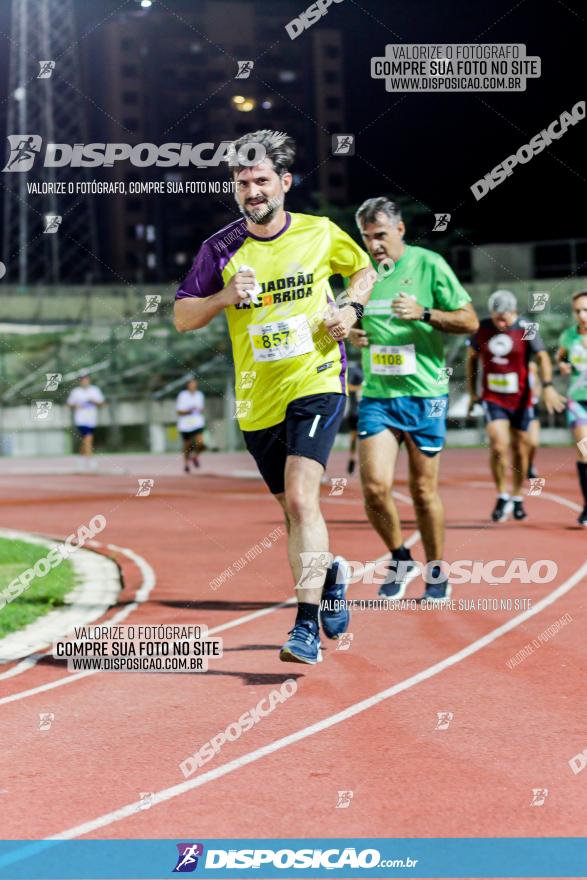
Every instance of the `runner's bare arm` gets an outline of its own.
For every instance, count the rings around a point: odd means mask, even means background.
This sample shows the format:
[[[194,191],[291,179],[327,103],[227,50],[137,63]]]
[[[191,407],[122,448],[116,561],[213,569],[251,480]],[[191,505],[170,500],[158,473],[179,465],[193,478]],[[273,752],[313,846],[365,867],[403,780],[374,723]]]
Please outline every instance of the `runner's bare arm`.
[[[471,334],[476,332],[479,326],[478,319],[471,302],[461,308],[451,311],[445,311],[437,309],[431,309],[430,325],[436,329],[447,333],[460,334]],[[406,320],[421,320],[424,313],[424,307],[408,294],[401,292],[392,303],[392,310],[396,318]]]
[[[542,350],[535,355],[543,387],[543,400],[549,414],[556,412],[563,412],[565,408],[566,400],[563,396],[559,394],[552,384],[552,364],[548,351]]]
[[[466,370],[468,386],[468,390],[470,397],[470,401],[468,410],[469,414],[479,400],[478,391],[479,353],[469,346],[466,365]]]
[[[219,313],[228,306],[236,304],[248,298],[248,291],[254,289],[255,277],[253,271],[238,271],[224,289],[208,297],[188,297],[176,300],[174,308],[174,324],[179,333],[204,327]]]
[[[376,272],[369,266],[354,273],[350,278],[345,299],[363,306],[367,304],[377,277]],[[325,323],[331,336],[335,339],[347,338],[357,319],[356,311],[349,306],[347,302],[341,301],[339,310],[333,315],[326,316]]]
[[[369,300],[374,285],[377,279],[377,273],[370,267],[366,267],[353,274],[350,278],[347,293],[350,300],[359,303],[364,306]]]

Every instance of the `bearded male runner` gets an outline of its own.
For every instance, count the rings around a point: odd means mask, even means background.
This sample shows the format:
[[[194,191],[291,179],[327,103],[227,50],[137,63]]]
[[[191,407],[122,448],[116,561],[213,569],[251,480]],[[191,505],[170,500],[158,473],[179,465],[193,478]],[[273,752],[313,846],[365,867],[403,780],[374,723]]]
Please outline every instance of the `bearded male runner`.
[[[228,157],[235,186],[235,198],[243,217],[206,239],[176,297],[175,324],[180,332],[202,328],[220,311],[226,314],[234,353],[237,394],[237,415],[246,443],[268,487],[284,511],[288,537],[288,553],[298,599],[297,619],[280,654],[281,660],[313,664],[320,661],[319,608],[323,597],[322,625],[327,637],[336,638],[348,627],[349,614],[343,601],[346,587],[338,559],[330,566],[328,533],[319,504],[320,481],[346,405],[346,356],[343,342],[368,301],[375,274],[366,255],[351,238],[327,218],[286,212],[283,199],[292,186],[293,140],[284,133],[264,130],[243,136],[234,143]],[[349,278],[348,298],[339,310],[335,306],[328,278],[335,273]],[[265,157],[246,165],[244,154],[261,148]]]

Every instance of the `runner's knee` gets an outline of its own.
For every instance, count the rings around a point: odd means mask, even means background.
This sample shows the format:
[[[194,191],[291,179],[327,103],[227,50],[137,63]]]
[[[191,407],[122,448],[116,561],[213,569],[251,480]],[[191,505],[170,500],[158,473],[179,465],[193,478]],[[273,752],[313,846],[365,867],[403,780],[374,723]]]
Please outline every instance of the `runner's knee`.
[[[502,459],[506,459],[508,455],[508,445],[499,441],[492,441],[491,446],[491,450],[493,455],[497,458]]]
[[[300,487],[294,487],[286,490],[286,515],[289,522],[305,522],[313,520],[320,515],[319,499],[309,492]]]
[[[367,507],[380,508],[386,506],[390,497],[391,487],[381,481],[373,480],[369,480],[364,483],[363,488],[365,503]]]
[[[412,497],[415,507],[424,508],[431,506],[437,497],[437,487],[434,480],[424,479],[414,479],[410,484]]]

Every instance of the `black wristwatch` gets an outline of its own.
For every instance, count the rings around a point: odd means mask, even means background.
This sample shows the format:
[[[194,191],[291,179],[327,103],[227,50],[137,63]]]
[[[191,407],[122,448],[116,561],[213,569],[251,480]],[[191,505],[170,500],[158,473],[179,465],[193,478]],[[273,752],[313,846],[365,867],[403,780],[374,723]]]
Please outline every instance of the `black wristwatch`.
[[[431,309],[427,307],[425,307],[423,311],[422,315],[420,319],[426,323],[430,323],[432,315]]]
[[[553,386],[553,382],[551,381],[545,381],[547,382],[543,382],[542,385],[543,389],[549,387]]]
[[[358,322],[362,319],[364,312],[364,307],[361,303],[353,301],[349,301],[344,304],[347,306],[349,306],[354,309],[356,316]]]

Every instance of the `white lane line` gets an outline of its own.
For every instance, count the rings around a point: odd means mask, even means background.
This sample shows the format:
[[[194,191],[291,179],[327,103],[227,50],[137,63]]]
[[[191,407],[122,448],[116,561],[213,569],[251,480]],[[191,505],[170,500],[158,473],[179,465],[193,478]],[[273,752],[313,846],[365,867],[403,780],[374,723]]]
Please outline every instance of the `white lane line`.
[[[153,806],[170,800],[213,781],[309,737],[332,727],[357,715],[400,693],[405,691],[437,675],[473,655],[537,614],[571,590],[587,573],[587,561],[580,568],[557,588],[530,608],[490,632],[466,647],[422,671],[370,697],[348,707],[342,711],[246,754],[241,757],[189,780],[159,791],[154,797]],[[77,838],[132,816],[142,809],[142,801],[137,801],[49,837],[45,840],[63,840]]]
[[[81,672],[74,673],[52,682],[10,695],[0,699],[0,706],[9,703],[45,692],[95,674],[101,670],[89,670]],[[212,628],[208,630],[208,634],[212,635],[247,623],[272,613],[278,610],[295,605],[297,600],[293,597],[283,602],[261,609]],[[150,565],[131,550],[110,544],[108,548],[124,553],[134,560],[141,569],[144,578],[143,585],[137,593],[137,599],[141,593],[143,597],[140,601],[145,602],[155,583],[155,575]],[[104,624],[111,624],[118,623],[139,606],[136,600]],[[25,659],[20,665],[19,672],[24,672],[41,659],[43,654]],[[420,534],[417,530],[404,542],[406,547],[412,547],[420,538]],[[368,563],[365,567],[365,572],[387,559],[390,554],[386,553],[375,561]]]
[[[540,496],[544,498],[548,498],[561,504],[577,512],[581,513],[583,509],[580,505],[565,498],[556,494],[548,492],[542,492]]]

